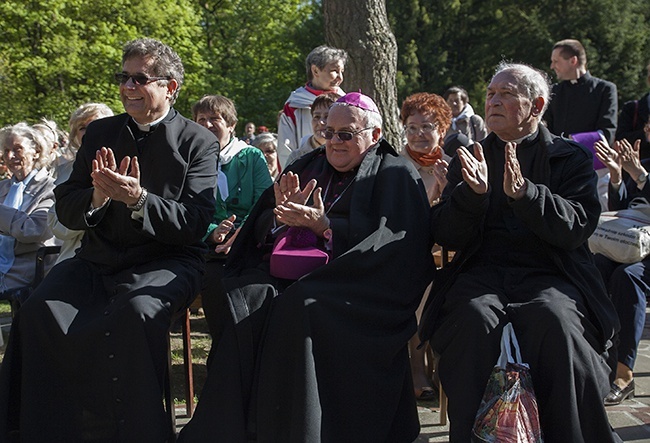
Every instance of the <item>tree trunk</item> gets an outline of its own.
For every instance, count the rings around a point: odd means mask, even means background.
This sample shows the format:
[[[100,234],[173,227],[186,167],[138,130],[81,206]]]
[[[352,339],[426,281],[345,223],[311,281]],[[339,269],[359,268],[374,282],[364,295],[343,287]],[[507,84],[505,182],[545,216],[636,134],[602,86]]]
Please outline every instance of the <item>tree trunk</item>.
[[[385,0],[323,0],[323,12],[328,45],[347,50],[349,57],[345,72],[343,88],[346,92],[360,91],[375,100],[384,120],[384,137],[397,149],[401,149],[401,127],[399,123],[399,108],[397,102],[396,80],[397,60],[397,42],[387,20]]]

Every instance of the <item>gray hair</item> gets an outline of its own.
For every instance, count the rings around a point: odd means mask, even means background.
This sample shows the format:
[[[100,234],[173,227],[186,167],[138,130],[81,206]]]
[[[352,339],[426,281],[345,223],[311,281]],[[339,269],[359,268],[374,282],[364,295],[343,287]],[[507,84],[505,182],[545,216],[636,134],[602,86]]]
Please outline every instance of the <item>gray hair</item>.
[[[277,149],[277,143],[278,139],[276,134],[269,132],[263,132],[256,136],[254,140],[252,141],[252,145],[258,148],[263,144],[265,143],[272,142]]]
[[[173,105],[177,98],[183,83],[184,77],[184,68],[181,60],[177,53],[170,47],[157,40],[149,38],[142,38],[127,42],[123,49],[122,63],[129,59],[136,57],[149,58],[153,59],[152,72],[153,76],[168,77],[177,81],[178,86],[169,103]]]
[[[91,121],[105,117],[114,116],[113,112],[109,106],[103,103],[86,103],[79,106],[71,115],[69,122],[69,146],[74,153],[80,146],[76,142],[77,135],[84,124],[86,125]]]
[[[0,130],[0,155],[4,157],[5,150],[8,148],[7,144],[10,138],[17,137],[24,138],[27,142],[25,148],[32,151],[34,155],[34,169],[40,169],[47,168],[50,164],[52,160],[52,156],[48,155],[51,147],[42,132],[24,122],[21,122],[14,125],[5,127]]]
[[[382,128],[383,122],[382,116],[379,113],[363,109],[345,102],[336,102],[331,105],[330,110],[336,106],[348,106],[356,108],[361,115],[364,127]]]
[[[324,69],[326,65],[334,61],[342,61],[343,65],[345,65],[347,61],[348,55],[345,50],[331,47],[325,45],[321,45],[312,50],[308,55],[305,62],[307,77],[308,81],[311,81],[313,77],[311,70],[311,66],[314,65],[320,69]]]
[[[550,82],[547,74],[544,72],[526,64],[502,61],[498,64],[492,79],[502,72],[509,72],[516,78],[519,89],[531,102],[540,97],[544,98],[544,105],[540,112],[542,116],[550,101]]]

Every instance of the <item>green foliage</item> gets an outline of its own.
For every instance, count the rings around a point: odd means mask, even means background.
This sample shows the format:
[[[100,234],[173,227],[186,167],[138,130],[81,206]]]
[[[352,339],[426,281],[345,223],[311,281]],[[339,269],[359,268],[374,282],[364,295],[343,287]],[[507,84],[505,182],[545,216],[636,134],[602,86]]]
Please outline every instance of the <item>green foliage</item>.
[[[210,0],[203,2],[180,0],[162,2],[150,0],[34,0],[29,2],[8,0],[0,4],[0,27],[3,37],[0,43],[0,126],[23,120],[33,122],[44,116],[53,119],[65,129],[70,113],[81,103],[92,101],[106,102],[116,113],[123,110],[112,76],[121,66],[121,49],[125,42],[142,36],[157,38],[173,47],[182,58],[186,73],[184,85],[175,107],[189,117],[192,103],[205,94],[219,93],[232,98],[239,108],[241,127],[248,119],[275,129],[277,122],[277,114],[291,91],[304,82],[304,57],[313,46],[323,43],[322,17],[318,2],[301,0],[259,2],[255,0]]]
[[[79,104],[90,101],[106,102],[116,113],[122,111],[117,87],[112,80],[112,74],[120,69],[121,48],[126,41],[142,36],[158,37],[175,48],[189,67],[203,63],[191,43],[200,33],[199,21],[188,0],[173,3],[145,1],[135,3],[127,0],[92,2],[83,1],[41,0],[32,2],[6,1],[0,7],[0,18],[6,37],[0,43],[0,75],[4,81],[0,85],[0,94],[6,106],[0,109],[0,125],[11,124],[21,120],[34,121],[43,116],[52,118],[65,128],[70,114]],[[191,85],[202,77],[192,73],[191,69],[186,83]]]
[[[398,88],[400,100],[413,92],[426,91],[442,94],[449,86],[460,85],[467,89],[474,107],[480,112],[484,101],[485,86],[498,62],[502,59],[527,63],[544,70],[554,79],[554,73],[549,69],[551,48],[555,41],[565,38],[577,38],[587,47],[588,67],[592,74],[617,83],[621,101],[639,97],[646,89],[643,72],[650,47],[650,12],[644,0],[622,0],[618,2],[607,0],[538,1],[528,0],[387,0],[387,7],[400,49],[398,68]]]
[[[203,3],[204,12],[205,42],[203,54],[210,66],[207,72],[208,88],[203,92],[213,94],[222,94],[234,100],[238,109],[240,128],[249,120],[259,125],[264,125],[273,131],[277,126],[277,117],[291,91],[305,82],[304,58],[314,45],[323,44],[322,19],[316,4],[298,0],[263,2],[256,0],[218,0]]]
[[[205,94],[223,94],[234,100],[238,108],[240,129],[247,120],[276,129],[277,116],[290,92],[305,82],[304,58],[313,47],[326,42],[320,0],[177,0],[162,2],[151,0],[4,0],[0,8],[0,126],[23,120],[33,122],[44,116],[52,118],[65,128],[72,109],[87,101],[104,101],[116,112],[122,111],[117,87],[112,80],[113,73],[120,69],[121,48],[126,41],[143,36],[158,38],[171,46],[181,55],[186,69],[186,80],[175,107],[188,116],[191,104]],[[399,47],[397,83],[400,101],[412,92],[427,91],[442,93],[449,86],[458,84],[466,88],[476,109],[480,112],[484,98],[485,85],[497,63],[503,59],[526,62],[553,74],[548,67],[552,43],[563,38],[579,38],[587,48],[590,72],[617,84],[621,101],[637,98],[647,89],[644,71],[650,49],[650,11],[645,0],[558,0],[387,0],[388,13]]]

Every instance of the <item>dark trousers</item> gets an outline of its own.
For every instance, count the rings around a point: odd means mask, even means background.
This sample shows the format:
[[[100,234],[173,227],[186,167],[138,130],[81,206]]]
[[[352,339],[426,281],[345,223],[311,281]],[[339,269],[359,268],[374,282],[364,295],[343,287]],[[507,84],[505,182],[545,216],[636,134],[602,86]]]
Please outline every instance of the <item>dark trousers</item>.
[[[603,399],[609,389],[608,374],[610,369],[604,358],[595,351],[597,344],[597,330],[590,320],[590,316],[578,291],[571,283],[552,271],[545,270],[502,268],[495,266],[484,266],[471,269],[459,276],[446,295],[438,326],[431,342],[433,349],[441,355],[439,365],[440,380],[449,398],[450,442],[470,442],[474,420],[483,395],[488,378],[500,354],[500,342],[503,326],[511,321],[520,344],[523,361],[529,364],[540,413],[540,421],[546,443],[621,441],[611,429],[603,404]]]
[[[172,427],[162,401],[164,376],[167,370],[167,348],[168,332],[173,316],[189,304],[199,289],[200,273],[190,264],[171,258],[148,262],[115,274],[102,274],[100,269],[84,260],[73,258],[56,265],[42,283],[21,307],[13,325],[7,350],[0,372],[0,441],[7,441],[9,435],[22,442],[165,442]]]
[[[595,257],[596,264],[604,280],[620,321],[621,327],[619,334],[618,353],[618,361],[633,370],[637,354],[637,348],[643,332],[646,316],[646,298],[650,293],[650,267],[646,268],[650,261],[650,257],[638,263],[624,264],[615,262],[598,253]]]

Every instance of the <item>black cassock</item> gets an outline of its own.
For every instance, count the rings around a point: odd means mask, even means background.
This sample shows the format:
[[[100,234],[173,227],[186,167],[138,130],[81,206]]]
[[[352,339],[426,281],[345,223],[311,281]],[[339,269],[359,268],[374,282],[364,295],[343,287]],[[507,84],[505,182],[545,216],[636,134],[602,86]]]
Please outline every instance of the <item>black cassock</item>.
[[[220,338],[211,351],[209,373],[195,416],[180,434],[183,442],[361,442],[411,442],[418,436],[419,426],[406,346],[416,329],[415,311],[425,288],[432,278],[433,267],[427,222],[429,205],[417,171],[383,140],[365,156],[349,189],[342,175],[334,172],[321,149],[296,161],[287,169],[299,173],[302,187],[313,177],[324,190],[326,208],[334,198],[329,215],[333,232],[333,260],[295,282],[278,281],[270,277],[265,257],[269,249],[259,246],[272,223],[273,189],[267,190],[251,213],[236,241],[227,265],[227,302],[230,312]],[[325,191],[341,181],[341,192],[334,194]]]

